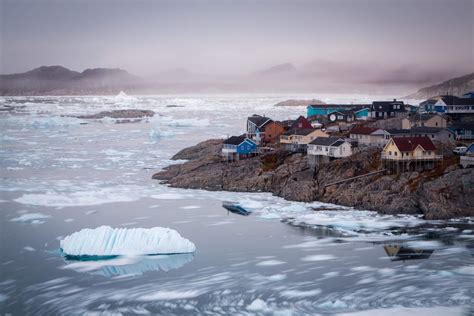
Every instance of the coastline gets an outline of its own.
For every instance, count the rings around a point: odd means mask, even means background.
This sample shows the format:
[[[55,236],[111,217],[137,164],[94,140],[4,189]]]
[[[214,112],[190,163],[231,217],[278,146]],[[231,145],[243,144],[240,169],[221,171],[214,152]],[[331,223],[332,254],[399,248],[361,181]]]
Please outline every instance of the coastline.
[[[368,148],[350,157],[332,161],[322,165],[315,171],[308,167],[306,155],[289,153],[277,150],[271,153],[231,163],[223,162],[219,154],[223,140],[211,139],[181,150],[172,159],[188,160],[181,164],[171,165],[154,174],[152,178],[160,181],[172,187],[216,191],[247,192],[269,192],[290,201],[307,202],[317,201],[376,211],[385,214],[422,214],[425,219],[448,219],[467,216],[474,216],[474,169],[461,169],[455,160],[448,161],[439,168],[423,172],[406,172],[399,174],[390,174],[380,173],[328,186],[328,184],[376,171],[381,169],[379,155],[376,149]]]

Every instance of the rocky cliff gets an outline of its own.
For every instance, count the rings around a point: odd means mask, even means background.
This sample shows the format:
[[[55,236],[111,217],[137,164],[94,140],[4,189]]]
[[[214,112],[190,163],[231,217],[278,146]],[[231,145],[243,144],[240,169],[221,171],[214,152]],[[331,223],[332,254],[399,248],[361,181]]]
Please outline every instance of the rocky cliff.
[[[290,154],[280,151],[249,159],[231,163],[223,162],[218,155],[222,140],[210,140],[179,152],[173,159],[191,159],[183,164],[172,165],[152,176],[174,187],[198,189],[254,192],[269,192],[289,200],[310,202],[316,200],[364,209],[368,209],[391,214],[402,213],[423,214],[428,219],[445,219],[460,216],[474,216],[474,169],[459,169],[454,158],[434,170],[420,173],[414,172],[394,175],[381,173],[340,184],[327,186],[330,183],[381,169],[379,150],[373,148],[362,151],[350,157],[329,162],[314,171],[308,167],[306,156],[301,154]]]
[[[449,94],[452,95],[459,96],[459,97],[468,92],[474,91],[474,73],[473,73],[460,77],[451,79],[436,85],[431,86],[423,88],[417,91],[417,92],[405,97],[405,98],[410,99],[427,99],[436,96]]]

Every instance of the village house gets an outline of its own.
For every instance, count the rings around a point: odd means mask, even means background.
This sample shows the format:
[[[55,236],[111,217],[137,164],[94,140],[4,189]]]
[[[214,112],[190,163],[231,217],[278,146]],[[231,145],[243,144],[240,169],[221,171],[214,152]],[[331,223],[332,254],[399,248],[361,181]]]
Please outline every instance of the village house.
[[[405,105],[403,101],[398,101],[395,99],[392,101],[373,101],[370,110],[370,117],[373,119],[386,119],[403,115],[407,112],[405,108]]]
[[[384,146],[388,141],[391,135],[386,131],[382,129],[378,128],[374,128],[361,126],[356,126],[350,130],[350,139],[357,142],[358,145],[373,146]]]
[[[384,163],[384,167],[390,170],[394,170],[398,172],[423,170],[434,168],[437,162],[441,160],[442,156],[436,154],[436,148],[432,141],[427,137],[392,137],[382,150],[381,158]]]
[[[450,126],[447,128],[454,132],[456,140],[473,140],[474,138],[474,123],[455,123]]]
[[[468,92],[464,94],[463,94],[462,98],[469,99],[474,99],[474,91],[470,91],[472,92]]]
[[[305,152],[306,150],[307,144],[313,140],[318,137],[329,137],[328,134],[319,129],[292,129],[280,135],[280,143],[285,150],[295,152]]]
[[[366,120],[369,118],[369,114],[370,104],[323,104],[321,105],[309,105],[307,108],[307,118],[316,116],[316,117],[320,116],[327,117],[332,113],[336,112],[347,111],[351,112],[352,116],[353,116],[354,120]]]
[[[447,119],[441,115],[435,114],[425,113],[423,114],[418,114],[412,115],[402,120],[402,129],[409,129],[415,127],[428,127],[447,128]]]
[[[447,128],[431,127],[414,127],[410,129],[387,129],[386,132],[389,133],[390,137],[420,137],[424,136],[430,138],[432,141],[448,145],[455,144],[455,133]]]
[[[276,120],[265,125],[264,129],[264,133],[263,137],[264,143],[273,143],[279,140],[280,136],[281,135],[286,131],[285,124]]]
[[[420,113],[432,113],[461,114],[465,114],[474,113],[474,99],[468,98],[460,98],[456,96],[450,95],[444,95],[435,97],[420,103]]]
[[[254,156],[258,153],[258,148],[257,143],[247,137],[244,133],[243,135],[237,136],[232,136],[224,141],[221,153],[222,157],[224,157],[226,161],[230,162]]]
[[[341,138],[337,137],[318,137],[312,141],[307,145],[308,163],[310,167],[314,167],[321,163],[332,159],[339,158],[347,157],[352,155],[352,147],[350,143]]]
[[[474,143],[472,143],[468,146],[467,147],[466,151],[460,158],[460,164],[463,168],[467,168],[471,166],[474,166]]]
[[[270,123],[273,120],[267,117],[255,114],[247,118],[247,136],[248,138],[256,140],[258,142],[262,139],[264,138],[264,129],[265,125]],[[260,138],[258,139],[255,138]]]
[[[332,112],[333,113],[327,115],[327,118],[329,122],[341,122],[345,123],[352,122],[355,120],[355,113],[350,110],[340,110],[342,111],[338,111]]]

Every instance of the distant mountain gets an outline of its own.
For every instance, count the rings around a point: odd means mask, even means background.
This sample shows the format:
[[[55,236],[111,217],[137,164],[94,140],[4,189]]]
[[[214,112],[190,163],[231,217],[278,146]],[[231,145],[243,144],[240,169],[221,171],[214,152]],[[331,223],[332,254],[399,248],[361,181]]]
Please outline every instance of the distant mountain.
[[[267,76],[282,75],[295,74],[297,71],[297,69],[293,64],[289,63],[284,63],[282,64],[276,65],[266,69],[257,72],[255,75],[260,76]]]
[[[412,99],[427,99],[435,96],[448,94],[450,95],[461,96],[466,93],[474,90],[474,73],[472,73],[464,76],[451,79],[438,84],[423,88],[419,90],[415,93],[409,95],[403,98]]]
[[[73,71],[61,66],[43,66],[24,73],[4,75],[0,75],[0,95],[55,95],[98,94],[115,94],[123,90],[129,90],[138,87],[141,83],[140,78],[130,74],[126,71],[121,69],[97,68],[93,69],[87,69],[82,72]]]

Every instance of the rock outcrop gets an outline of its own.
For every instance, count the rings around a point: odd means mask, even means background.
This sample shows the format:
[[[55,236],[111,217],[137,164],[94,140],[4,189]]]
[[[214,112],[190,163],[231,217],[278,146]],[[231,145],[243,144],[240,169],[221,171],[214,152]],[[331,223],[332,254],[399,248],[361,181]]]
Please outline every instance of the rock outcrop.
[[[462,216],[474,216],[474,169],[458,169],[457,164],[444,165],[430,171],[395,174],[381,173],[334,185],[327,185],[333,182],[379,170],[381,169],[379,150],[374,148],[366,149],[347,158],[335,160],[322,165],[314,171],[308,167],[306,155],[300,154],[292,154],[282,151],[277,151],[264,155],[231,163],[223,162],[218,155],[223,140],[209,140],[178,153],[173,159],[190,159],[182,164],[172,165],[152,176],[174,187],[197,189],[254,192],[269,192],[289,200],[309,202],[316,200],[391,214],[405,213],[422,214],[428,219],[444,219]]]
[[[283,101],[282,101],[274,105],[277,106],[300,106],[317,105],[321,105],[326,103],[322,101],[317,99],[306,100],[302,100],[291,99]]]

